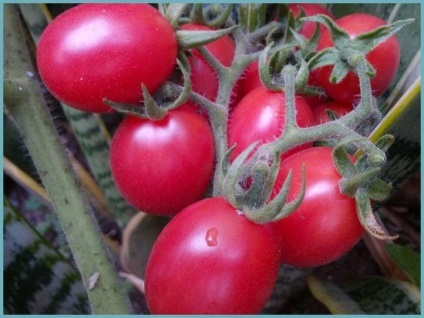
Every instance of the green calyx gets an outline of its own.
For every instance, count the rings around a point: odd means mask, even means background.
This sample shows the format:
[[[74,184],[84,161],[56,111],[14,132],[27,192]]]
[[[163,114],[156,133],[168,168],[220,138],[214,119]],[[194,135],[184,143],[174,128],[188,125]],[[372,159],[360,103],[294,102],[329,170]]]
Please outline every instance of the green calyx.
[[[207,31],[181,30],[176,30],[177,39],[180,49],[188,49],[200,47],[204,45],[214,41],[222,37],[222,36],[230,34],[236,30],[239,26],[231,26],[229,28],[211,31]]]
[[[118,112],[128,115],[135,116],[152,120],[162,120],[170,110],[174,109],[182,105],[190,98],[191,88],[189,69],[189,64],[186,59],[182,58],[183,63],[177,59],[177,63],[182,73],[184,82],[183,88],[175,98],[175,93],[172,89],[172,85],[167,85],[167,82],[161,87],[157,93],[161,98],[168,97],[173,101],[169,103],[160,103],[160,105],[156,102],[154,97],[150,94],[143,83],[141,87],[144,99],[142,105],[136,105],[120,103],[104,99],[103,102]]]
[[[309,21],[321,23],[327,27],[331,35],[335,47],[328,48],[318,52],[308,60],[309,69],[312,70],[323,66],[334,65],[330,80],[333,83],[338,83],[342,81],[350,71],[355,71],[355,65],[356,61],[367,54],[377,46],[399,31],[400,29],[414,21],[414,19],[401,20],[387,25],[381,26],[369,32],[360,35],[352,39],[350,38],[349,34],[339,27],[332,19],[325,15],[315,15],[301,18],[302,21]],[[375,76],[375,71],[371,65],[367,62],[367,73],[371,77]]]
[[[231,165],[229,162],[229,158],[234,147],[227,153],[224,171],[225,178],[223,187],[228,201],[235,207],[242,211],[248,219],[255,223],[260,224],[277,221],[287,216],[298,208],[304,197],[306,180],[305,175],[305,169],[302,170],[302,188],[300,194],[294,200],[287,202],[287,197],[290,187],[292,175],[290,171],[279,193],[272,199],[275,181],[278,175],[280,163],[280,153],[273,153],[256,151],[250,159],[249,157],[259,143],[253,143],[238,156]]]
[[[391,240],[396,238],[387,234],[385,230],[379,224],[373,213],[371,205],[371,200],[382,201],[388,197],[391,191],[391,186],[379,178],[380,171],[386,160],[382,156],[380,151],[372,152],[367,155],[363,153],[359,156],[355,162],[352,162],[352,158],[347,153],[344,143],[340,143],[334,147],[332,155],[336,167],[342,178],[339,183],[340,192],[347,196],[354,198],[356,202],[358,217],[367,232],[378,239]],[[393,135],[384,135],[376,142],[376,146],[384,153],[394,141]]]

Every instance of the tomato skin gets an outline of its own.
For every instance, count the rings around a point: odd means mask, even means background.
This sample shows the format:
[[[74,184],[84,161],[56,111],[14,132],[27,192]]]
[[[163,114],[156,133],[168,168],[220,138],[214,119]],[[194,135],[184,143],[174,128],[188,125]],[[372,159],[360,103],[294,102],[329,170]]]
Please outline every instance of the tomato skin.
[[[315,122],[317,125],[320,124],[325,123],[330,121],[330,118],[327,113],[326,110],[330,110],[334,112],[339,118],[345,115],[354,109],[353,104],[349,103],[344,103],[332,101],[330,101],[322,104],[313,109],[314,119],[315,117]]]
[[[311,16],[315,15],[320,14],[326,15],[333,19],[334,17],[327,9],[322,6],[318,4],[309,3],[295,3],[293,4],[287,4],[289,10],[293,12],[294,17],[298,16],[300,12],[299,7],[302,7],[305,12],[305,16]],[[309,39],[311,38],[317,26],[321,29],[321,26],[314,22],[305,22],[299,32],[306,38]]]
[[[280,259],[278,243],[268,227],[252,223],[239,213],[223,198],[217,197],[202,200],[188,207],[175,216],[162,231],[154,245],[147,264],[145,278],[145,294],[148,306],[152,314],[256,314],[261,311],[272,293],[278,274]]]
[[[37,62],[41,78],[51,92],[65,104],[84,111],[95,112],[107,112],[112,110],[102,102],[103,98],[122,103],[140,104],[142,98],[141,83],[145,84],[149,92],[153,93],[171,74],[175,66],[178,46],[175,33],[172,27],[159,11],[147,4],[82,4],[68,10],[56,18],[45,30],[40,39],[37,54]]]
[[[237,144],[230,159],[233,160],[244,150],[255,141],[259,141],[265,143],[275,140],[281,133],[285,125],[285,96],[283,92],[277,92],[271,91],[263,87],[258,87],[245,96],[235,108],[232,113],[229,120],[228,135],[228,143],[230,147]],[[308,103],[300,96],[296,96],[296,109],[297,113],[296,117],[299,127],[306,127],[315,125],[313,115]],[[284,158],[295,152],[312,146],[312,142],[292,148],[281,156]]]
[[[203,117],[190,109],[174,109],[161,121],[152,121],[131,116],[125,118],[119,126],[113,137],[110,152],[110,160],[112,175],[119,190],[125,199],[132,205],[143,212],[161,215],[174,215],[190,204],[202,198],[212,178],[214,167],[214,142],[212,132],[208,123]]]
[[[191,70],[191,74],[190,78],[193,91],[202,95],[212,101],[215,101],[217,96],[219,84],[218,77],[214,69],[210,66],[201,53],[194,49],[189,52],[193,55],[189,57]],[[233,60],[235,53],[235,44],[230,36],[226,35],[217,40],[205,45],[205,48],[221,63],[225,66],[230,66]],[[205,31],[209,31],[214,30],[207,26],[193,23],[182,24],[181,28],[182,30]]]
[[[305,164],[306,176],[306,189],[305,196],[298,209],[288,216],[273,224],[281,240],[282,263],[299,267],[312,267],[322,265],[338,259],[354,247],[360,240],[364,230],[357,216],[355,200],[340,193],[338,183],[341,178],[332,161],[331,153],[333,149],[324,147],[315,147],[298,152],[281,162],[280,170],[276,183],[280,188],[291,168],[293,172],[293,177],[287,200],[289,202],[295,198],[300,192],[302,179],[302,165]]]
[[[243,97],[249,93],[251,91],[258,87],[262,87],[263,86],[259,75],[259,62],[255,61],[253,62],[247,66],[238,82],[239,92],[239,96]]]
[[[376,75],[371,80],[371,88],[374,95],[379,96],[385,92],[389,86],[397,72],[400,60],[400,47],[396,37],[393,36],[381,43],[365,56],[369,63],[373,66],[376,71]],[[352,71],[338,84],[334,84],[330,83],[329,78],[334,66],[327,66],[317,69],[313,72],[318,85],[322,87],[331,99],[342,102],[357,102],[360,98],[359,78]],[[357,13],[345,16],[335,21],[338,25],[348,33],[352,38],[386,24],[386,22],[375,16],[363,13]],[[326,28],[322,33],[317,48],[318,51],[334,45],[329,32]]]

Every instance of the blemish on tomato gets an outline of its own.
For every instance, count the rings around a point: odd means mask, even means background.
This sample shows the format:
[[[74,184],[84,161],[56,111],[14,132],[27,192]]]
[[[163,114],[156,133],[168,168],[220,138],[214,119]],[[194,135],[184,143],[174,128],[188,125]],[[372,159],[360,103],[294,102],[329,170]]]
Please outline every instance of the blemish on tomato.
[[[218,229],[215,227],[214,227],[207,230],[205,238],[207,245],[211,247],[219,245],[218,244]]]

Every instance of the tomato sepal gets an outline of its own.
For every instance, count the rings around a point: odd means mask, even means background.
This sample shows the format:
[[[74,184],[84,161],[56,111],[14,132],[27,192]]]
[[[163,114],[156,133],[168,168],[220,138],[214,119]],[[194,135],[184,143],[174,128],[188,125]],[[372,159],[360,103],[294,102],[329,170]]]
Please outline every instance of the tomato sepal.
[[[371,31],[361,34],[351,40],[349,34],[337,25],[337,23],[327,16],[320,14],[318,15],[305,17],[301,20],[321,23],[328,28],[335,48],[338,52],[328,49],[324,49],[311,58],[309,65],[311,69],[316,69],[323,66],[330,65],[334,65],[330,78],[330,83],[337,84],[344,80],[350,71],[356,71],[355,64],[364,56],[370,52],[381,43],[385,41],[396,33],[401,29],[415,20],[413,19],[400,20],[390,24],[381,26]],[[371,77],[375,76],[375,70],[367,60],[367,75]]]
[[[398,235],[393,236],[388,234],[386,230],[380,225],[374,214],[372,210],[371,202],[368,195],[364,189],[360,189],[355,196],[356,205],[359,219],[362,225],[368,233],[380,240],[394,240],[398,238]]]
[[[178,58],[177,63],[183,75],[183,81],[184,79],[183,87],[178,97],[172,103],[168,104],[158,105],[151,94],[148,91],[146,86],[142,82],[141,87],[144,99],[142,106],[120,103],[108,100],[103,98],[103,102],[118,112],[125,114],[153,120],[162,120],[170,110],[174,109],[182,105],[188,101],[191,95],[191,86],[189,68],[188,62],[184,63],[184,58],[181,62]],[[160,89],[164,89],[168,86],[166,82]]]
[[[195,30],[177,30],[176,33],[178,44],[180,49],[184,50],[185,49],[189,49],[202,47],[204,45],[214,41],[226,35],[233,33],[239,26],[235,25],[224,29],[217,30],[211,31]]]

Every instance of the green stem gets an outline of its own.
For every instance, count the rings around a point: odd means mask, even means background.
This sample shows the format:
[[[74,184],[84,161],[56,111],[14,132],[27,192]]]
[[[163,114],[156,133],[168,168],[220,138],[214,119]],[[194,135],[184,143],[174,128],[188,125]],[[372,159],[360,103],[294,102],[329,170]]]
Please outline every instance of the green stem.
[[[350,139],[367,153],[373,160],[381,162],[385,160],[385,156],[384,152],[367,139],[356,132],[353,129],[357,124],[377,111],[373,106],[372,95],[369,76],[366,73],[367,68],[365,58],[360,58],[356,61],[353,61],[359,77],[361,93],[361,101],[354,111],[339,119],[315,126],[304,128],[300,128],[296,122],[295,99],[295,84],[296,70],[294,66],[290,65],[286,65],[283,70],[286,100],[286,118],[285,127],[280,137],[273,142],[260,146],[267,149],[273,153],[278,152],[283,153],[296,146],[304,143],[332,139],[340,140],[345,139]]]
[[[4,103],[8,112],[13,118],[20,130],[25,142],[38,170],[40,176],[52,202],[66,236],[89,297],[93,314],[131,314],[130,302],[111,262],[110,256],[102,239],[100,230],[86,197],[75,177],[60,141],[50,114],[40,93],[40,86],[34,70],[26,43],[24,32],[20,23],[19,14],[16,5],[6,4],[4,8],[4,37],[5,41],[4,60]],[[90,278],[96,273],[100,275],[96,285],[90,289]]]

